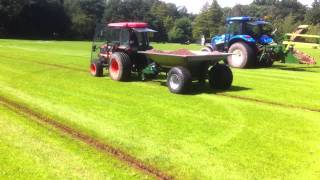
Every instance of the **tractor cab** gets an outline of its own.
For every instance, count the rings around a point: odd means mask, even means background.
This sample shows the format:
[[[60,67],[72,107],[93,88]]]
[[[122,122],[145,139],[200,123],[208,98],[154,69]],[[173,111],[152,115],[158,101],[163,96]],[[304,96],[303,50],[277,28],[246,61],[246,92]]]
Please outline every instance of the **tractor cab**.
[[[120,47],[118,48],[130,49],[133,51],[142,50],[146,50],[150,49],[148,36],[148,32],[156,32],[155,30],[149,29],[146,23],[138,22],[133,22],[129,23],[125,22],[123,23],[112,23],[108,24],[107,30],[107,34],[110,38],[110,43],[112,44],[116,44]]]
[[[152,33],[157,31],[148,28],[147,23],[139,22],[121,22],[119,23],[111,23],[106,26],[102,25],[98,26],[95,35],[93,43],[92,48],[91,62],[95,60],[103,58],[107,58],[114,52],[120,51],[125,52],[129,54],[135,53],[138,51],[143,51],[148,50],[153,48],[149,45],[148,33],[152,32]]]
[[[213,38],[211,43],[219,50],[225,50],[227,49],[236,41],[242,40],[243,41],[250,44],[250,43],[253,44],[257,43],[262,45],[271,44],[273,41],[272,37],[273,27],[270,23],[258,18],[248,17],[230,17],[232,18],[228,18],[226,22],[227,26],[227,30],[225,34],[218,36],[216,36]]]
[[[90,67],[90,71],[92,75],[99,77],[103,76],[103,69],[108,68],[110,77],[115,80],[127,80],[130,76],[131,72],[137,72],[141,75],[142,70],[146,68],[150,63],[144,54],[139,53],[139,51],[144,51],[152,49],[149,43],[148,34],[156,31],[149,28],[147,23],[141,22],[121,22],[117,23],[111,23],[107,25],[101,25],[97,27],[92,46],[91,60]]]
[[[250,36],[257,41],[257,43],[264,45],[269,44],[271,44],[273,41],[272,36],[274,29],[273,31],[273,26],[268,22],[260,20],[256,21],[249,21],[244,23],[243,31],[245,31],[242,33],[246,34]]]

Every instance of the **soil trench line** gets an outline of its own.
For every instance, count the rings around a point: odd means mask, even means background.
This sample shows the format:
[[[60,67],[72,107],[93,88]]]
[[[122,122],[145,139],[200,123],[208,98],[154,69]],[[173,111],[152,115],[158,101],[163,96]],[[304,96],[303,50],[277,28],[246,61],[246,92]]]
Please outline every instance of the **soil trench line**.
[[[30,63],[37,64],[46,66],[53,67],[60,69],[72,70],[75,71],[80,72],[84,72],[89,73],[89,70],[88,70],[76,67],[68,66],[60,64],[49,63],[45,62],[37,61],[31,60],[33,61],[24,61],[20,59],[6,56],[1,55],[1,57],[10,58],[12,60],[13,58],[15,62],[16,61],[27,63],[25,62]],[[87,68],[89,69],[89,67]]]
[[[70,70],[81,72],[84,72],[89,73],[89,70],[87,70],[79,68],[68,66],[56,64],[48,63],[41,62],[35,61],[33,62],[41,65],[49,66],[57,68],[65,69]]]
[[[293,108],[303,110],[315,112],[320,112],[320,109],[304,107],[298,106],[287,104],[286,104],[275,102],[263,100],[247,97],[240,96],[227,94],[225,93],[217,93],[216,95],[232,98],[242,100],[254,102],[266,104],[270,105],[274,105],[287,108]]]
[[[60,123],[56,120],[46,116],[38,112],[37,112],[22,104],[20,104],[5,97],[0,96],[0,104],[2,104],[6,107],[15,112],[21,115],[31,118],[38,123],[45,125],[48,125],[56,129],[61,132],[71,136],[77,140],[81,141],[94,148],[108,155],[111,155],[117,159],[140,171],[144,173],[152,176],[158,179],[165,180],[169,180],[174,179],[173,177],[168,175],[164,172],[150,165],[146,164],[140,160],[125,152],[109,144],[104,143],[92,137],[72,128]]]

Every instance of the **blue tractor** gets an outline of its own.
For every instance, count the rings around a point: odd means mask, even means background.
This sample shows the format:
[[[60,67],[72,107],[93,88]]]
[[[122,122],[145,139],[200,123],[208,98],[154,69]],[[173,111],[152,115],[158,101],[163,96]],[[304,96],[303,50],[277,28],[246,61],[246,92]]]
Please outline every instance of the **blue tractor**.
[[[226,19],[227,28],[225,34],[216,36],[212,38],[211,43],[206,45],[207,46],[201,50],[204,51],[219,51],[224,52],[233,53],[233,55],[228,57],[226,62],[229,66],[237,68],[245,68],[257,66],[271,66],[273,62],[277,60],[284,61],[285,57],[282,46],[275,43],[272,37],[276,31],[270,23],[258,18],[244,16],[242,17],[231,17]]]

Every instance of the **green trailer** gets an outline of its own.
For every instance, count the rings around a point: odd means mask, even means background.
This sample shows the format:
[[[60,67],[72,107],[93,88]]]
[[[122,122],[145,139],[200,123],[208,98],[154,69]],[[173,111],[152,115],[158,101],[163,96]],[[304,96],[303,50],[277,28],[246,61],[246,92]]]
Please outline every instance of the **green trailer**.
[[[230,55],[233,55],[229,53],[223,53],[217,52],[213,53],[197,51],[193,51],[186,55],[172,54],[165,52],[139,51],[138,53],[146,55],[146,57],[156,64],[159,72],[165,72],[167,75],[167,85],[169,89],[172,93],[177,93],[184,92],[190,87],[190,83],[194,80],[197,80],[201,83],[208,81],[212,88],[225,90],[230,88],[233,80],[233,76],[232,72],[228,66],[224,64],[219,64],[219,61],[224,60]]]

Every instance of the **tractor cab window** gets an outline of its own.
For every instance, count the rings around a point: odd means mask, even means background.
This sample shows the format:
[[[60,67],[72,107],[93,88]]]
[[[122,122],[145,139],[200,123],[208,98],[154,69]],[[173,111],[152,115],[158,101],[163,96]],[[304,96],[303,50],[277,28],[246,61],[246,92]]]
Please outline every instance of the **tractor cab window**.
[[[149,46],[149,43],[147,37],[147,33],[145,32],[141,32],[143,33],[137,33],[136,32],[137,36],[139,47],[144,47],[142,48],[147,47]]]
[[[264,24],[262,27],[262,33],[266,35],[271,35],[273,31],[273,26],[270,24]]]
[[[118,44],[120,43],[119,39],[120,33],[121,32],[120,29],[108,29],[110,28],[106,29],[105,34],[106,43],[113,44]]]
[[[126,29],[108,28],[105,31],[105,35],[106,43],[113,44],[115,44],[127,46],[129,45],[129,31]]]
[[[106,29],[101,28],[97,28],[96,33],[95,31],[94,42],[93,40],[94,44],[104,44],[106,39],[108,38],[108,34],[106,30]]]
[[[126,29],[121,29],[120,32],[120,45],[129,46],[129,31]]]
[[[130,33],[130,39],[129,43],[131,47],[133,47],[138,48],[139,44],[138,38],[138,34],[131,30]]]
[[[273,30],[273,27],[268,23],[263,23],[251,22],[247,22],[245,25],[245,32],[248,32],[246,33],[254,38],[258,38],[263,35],[271,35]]]
[[[227,31],[229,35],[237,35],[241,34],[241,23],[237,21],[230,21],[228,24]]]
[[[245,25],[245,30],[246,34],[247,34],[253,37],[254,38],[258,38],[260,35],[261,34],[259,25],[256,24],[252,22],[247,22]]]
[[[136,47],[140,50],[144,50],[145,48],[149,47],[149,42],[147,36],[147,32],[139,32],[134,31],[130,32],[130,46]]]
[[[148,35],[150,35],[155,32],[157,32],[157,31],[147,28],[133,28],[132,30],[132,34],[133,32],[135,39],[136,37],[136,42],[139,50],[146,50],[150,48],[149,39],[148,40]]]

